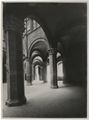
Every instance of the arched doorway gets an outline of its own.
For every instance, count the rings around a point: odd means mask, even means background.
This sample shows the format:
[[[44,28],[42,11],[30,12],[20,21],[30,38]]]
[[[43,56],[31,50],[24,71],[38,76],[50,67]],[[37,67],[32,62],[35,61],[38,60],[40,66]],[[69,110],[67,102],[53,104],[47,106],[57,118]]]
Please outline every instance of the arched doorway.
[[[41,81],[45,82],[46,80],[46,69],[45,71],[43,70],[47,68],[43,65],[45,64],[43,60],[40,56],[38,56],[34,58],[32,64],[33,69],[32,72],[32,78],[34,78],[34,80]]]
[[[63,85],[64,79],[63,64],[63,58],[60,52],[57,52],[57,77],[58,83],[60,87]]]

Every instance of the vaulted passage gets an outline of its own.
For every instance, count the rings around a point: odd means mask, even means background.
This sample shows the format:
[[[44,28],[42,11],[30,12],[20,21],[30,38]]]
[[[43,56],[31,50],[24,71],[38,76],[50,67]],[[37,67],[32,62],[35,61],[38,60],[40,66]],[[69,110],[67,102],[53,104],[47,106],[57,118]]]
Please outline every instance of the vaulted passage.
[[[3,84],[3,117],[43,117],[48,118],[46,117],[55,118],[74,118],[78,117],[79,118],[87,116],[87,33],[87,21],[86,23],[87,15],[87,3],[3,3]]]

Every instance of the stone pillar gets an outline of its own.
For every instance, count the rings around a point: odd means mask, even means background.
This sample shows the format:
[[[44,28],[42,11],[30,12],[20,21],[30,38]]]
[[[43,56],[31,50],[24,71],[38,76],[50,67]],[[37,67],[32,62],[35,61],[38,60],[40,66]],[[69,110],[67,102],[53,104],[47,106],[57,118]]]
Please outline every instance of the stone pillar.
[[[43,76],[42,74],[43,78],[43,81],[44,83],[47,82],[47,67],[45,63],[43,66],[43,71],[42,72]]]
[[[26,64],[26,73],[27,85],[32,85],[32,67],[31,63],[29,59],[27,59]]]
[[[36,68],[36,79],[38,82],[40,78],[39,69],[39,65],[37,65]]]
[[[35,80],[35,67],[33,63],[32,66],[32,80]]]
[[[52,48],[49,50],[49,58],[50,72],[50,78],[51,84],[51,88],[58,88],[57,77],[57,68],[56,55],[56,49]]]
[[[66,84],[67,83],[66,78],[66,71],[65,66],[66,68],[65,64],[66,66],[66,61],[64,60],[67,60],[63,58],[63,83]]]
[[[43,67],[40,65],[39,69],[40,73],[39,71],[40,81],[44,80],[43,79]]]
[[[6,59],[8,72],[7,73],[8,78],[7,81],[7,98],[6,105],[11,106],[16,106],[21,105],[26,103],[26,99],[24,93],[24,84],[23,67],[23,63],[22,58],[23,60],[22,47],[22,32],[23,22],[20,20],[14,17],[10,16],[9,16],[4,19],[4,27],[6,34],[7,50],[7,57]]]

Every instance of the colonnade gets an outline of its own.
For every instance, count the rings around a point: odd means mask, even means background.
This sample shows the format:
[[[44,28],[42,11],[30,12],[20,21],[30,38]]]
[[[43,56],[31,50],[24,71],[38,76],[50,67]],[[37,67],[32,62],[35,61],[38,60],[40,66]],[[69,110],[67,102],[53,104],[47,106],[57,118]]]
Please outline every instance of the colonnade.
[[[50,72],[50,80],[51,88],[58,88],[57,79],[57,60],[56,56],[57,52],[55,48],[50,48],[50,50],[48,50],[49,54],[49,58]],[[36,79],[34,78],[35,76],[34,72],[35,74],[35,69],[34,64],[32,64],[29,62],[30,60],[28,62],[29,65],[27,65],[27,75],[29,79],[27,79],[28,84],[30,81],[30,85],[32,85],[32,80],[30,79]],[[46,80],[47,72],[47,67],[46,63],[44,63],[42,69],[42,78],[44,82],[48,81]],[[31,68],[29,67],[32,66]]]
[[[27,63],[26,66],[26,75],[27,85],[32,85],[32,81],[35,80],[36,80],[36,76],[38,73],[39,79],[39,80],[43,80],[44,84],[47,80],[46,81],[47,71],[47,67],[46,63],[44,63],[41,65],[34,65],[34,63],[28,62],[31,60],[27,60],[26,63]],[[36,72],[36,66],[38,70],[36,75]]]
[[[9,17],[5,18],[5,22],[4,27],[6,37],[7,45],[7,66],[8,70],[7,77],[8,75],[7,84],[7,98],[6,105],[11,106],[15,106],[20,105],[26,103],[26,99],[24,93],[24,85],[23,68],[23,63],[22,44],[22,38],[23,26],[23,22],[20,20],[16,18],[11,16],[12,17]],[[51,84],[51,88],[58,88],[57,81],[57,72],[56,55],[56,49],[52,48],[50,48],[49,53],[49,60],[50,68],[51,80],[50,78]],[[32,77],[32,73],[34,73],[34,66],[33,68],[31,65],[31,63],[28,58],[27,61],[27,80],[28,84],[32,85],[32,79],[34,75]],[[46,64],[44,64],[43,69],[43,78],[45,83],[46,81],[46,72],[47,72],[46,68],[47,68]]]

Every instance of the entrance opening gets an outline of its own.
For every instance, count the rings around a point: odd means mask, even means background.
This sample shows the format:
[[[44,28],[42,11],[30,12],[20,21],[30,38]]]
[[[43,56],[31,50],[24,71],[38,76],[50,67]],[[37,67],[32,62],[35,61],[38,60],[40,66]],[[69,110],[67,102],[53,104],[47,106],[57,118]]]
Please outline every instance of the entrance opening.
[[[38,56],[34,58],[32,64],[32,76],[35,78],[32,80],[42,81],[42,77],[43,71],[42,72],[43,65],[43,61],[41,57],[39,56]],[[34,72],[34,73],[33,74],[33,72]]]
[[[41,66],[37,65],[35,67],[35,80],[39,81],[40,79],[40,67]]]
[[[57,78],[59,86],[62,86],[63,84],[63,79],[64,75],[63,70],[63,60],[62,56],[60,52],[57,52]]]

